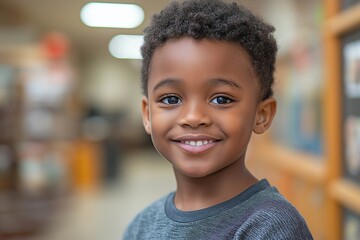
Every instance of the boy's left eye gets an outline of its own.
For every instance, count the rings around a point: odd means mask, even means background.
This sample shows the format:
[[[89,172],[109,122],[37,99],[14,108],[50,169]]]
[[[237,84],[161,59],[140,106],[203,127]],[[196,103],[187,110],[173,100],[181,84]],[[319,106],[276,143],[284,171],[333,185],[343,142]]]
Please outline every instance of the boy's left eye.
[[[223,96],[219,96],[214,98],[211,100],[211,103],[218,104],[218,105],[221,104],[227,104],[232,102],[233,100],[227,97]]]

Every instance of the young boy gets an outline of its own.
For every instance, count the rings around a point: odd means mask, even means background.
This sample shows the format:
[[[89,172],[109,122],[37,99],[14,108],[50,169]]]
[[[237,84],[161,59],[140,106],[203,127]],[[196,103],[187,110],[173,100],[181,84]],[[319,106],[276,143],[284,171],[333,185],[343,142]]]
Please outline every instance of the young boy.
[[[304,220],[295,208],[278,193],[265,179],[258,181],[248,170],[245,165],[245,154],[252,133],[261,134],[269,128],[276,111],[276,102],[273,96],[272,88],[277,48],[277,44],[272,34],[275,29],[243,7],[233,3],[227,3],[215,0],[189,0],[181,2],[173,2],[153,18],[152,22],[145,32],[145,42],[141,49],[143,57],[142,76],[143,99],[142,103],[143,121],[146,132],[151,135],[154,146],[173,166],[177,187],[176,191],[164,197],[142,211],[129,226],[124,236],[125,240],[214,239],[218,240],[225,239],[313,239]]]

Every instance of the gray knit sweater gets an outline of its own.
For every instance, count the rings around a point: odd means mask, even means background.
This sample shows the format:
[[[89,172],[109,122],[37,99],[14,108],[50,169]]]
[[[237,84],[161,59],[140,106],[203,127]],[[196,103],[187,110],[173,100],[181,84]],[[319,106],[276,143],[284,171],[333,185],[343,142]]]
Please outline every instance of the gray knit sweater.
[[[177,240],[181,239],[188,240],[197,240],[202,239],[206,240],[241,239],[251,240],[270,239],[279,240],[284,239],[305,240],[313,238],[304,220],[297,210],[273,187],[269,185],[268,181],[264,179],[230,200],[202,210],[184,212],[177,209],[174,205],[174,193],[169,194],[148,207],[139,214],[128,227],[124,236],[124,240]]]

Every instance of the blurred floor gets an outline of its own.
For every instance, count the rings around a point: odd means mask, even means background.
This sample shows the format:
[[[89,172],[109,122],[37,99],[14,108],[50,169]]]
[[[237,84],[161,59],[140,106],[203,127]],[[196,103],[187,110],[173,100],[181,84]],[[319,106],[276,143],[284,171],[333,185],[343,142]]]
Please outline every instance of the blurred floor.
[[[126,155],[121,171],[124,175],[110,186],[105,187],[94,193],[83,193],[72,196],[67,200],[65,205],[55,219],[41,236],[37,237],[36,240],[62,240],[66,239],[87,240],[98,240],[102,239],[111,240],[120,240],[127,225],[138,212],[153,201],[175,189],[175,182],[170,164],[154,151],[148,150]]]

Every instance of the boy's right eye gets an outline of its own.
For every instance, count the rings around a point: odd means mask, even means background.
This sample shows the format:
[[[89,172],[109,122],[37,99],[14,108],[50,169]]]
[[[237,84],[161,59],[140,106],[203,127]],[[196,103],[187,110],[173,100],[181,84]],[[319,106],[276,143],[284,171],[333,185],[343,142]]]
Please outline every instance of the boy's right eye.
[[[168,105],[180,104],[182,102],[180,98],[176,96],[166,96],[162,98],[161,97],[160,102],[161,102]]]

